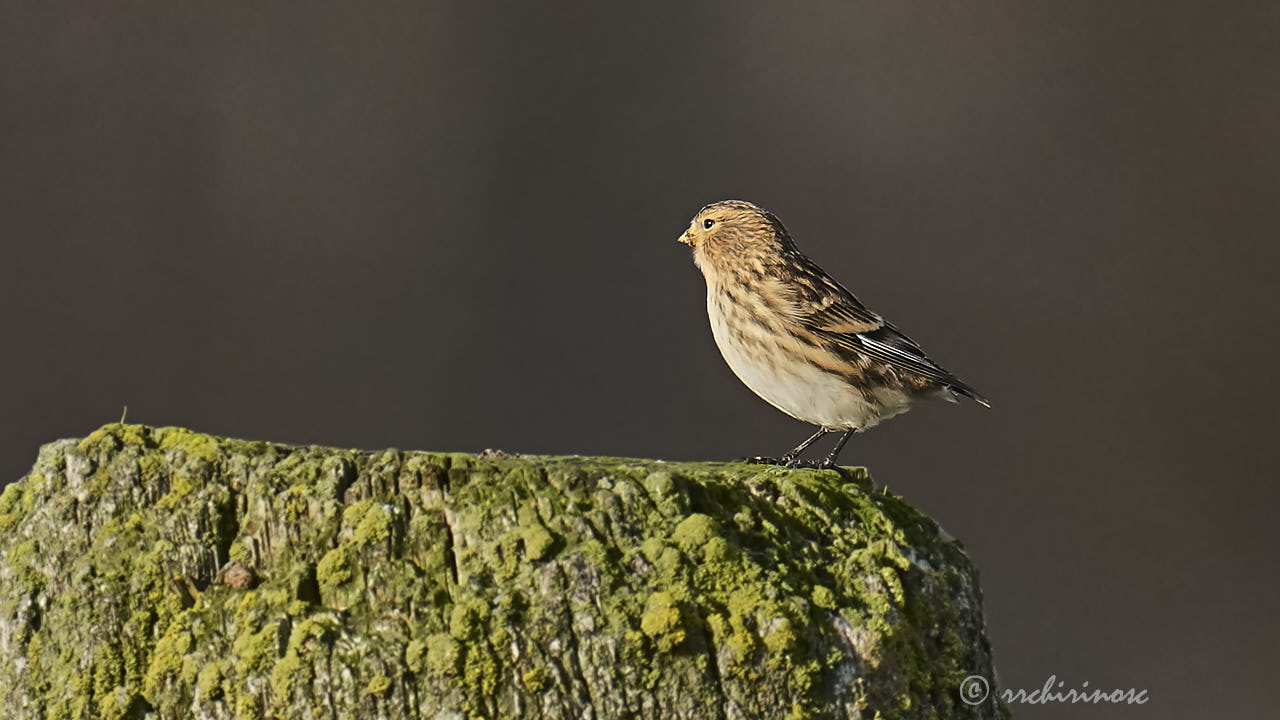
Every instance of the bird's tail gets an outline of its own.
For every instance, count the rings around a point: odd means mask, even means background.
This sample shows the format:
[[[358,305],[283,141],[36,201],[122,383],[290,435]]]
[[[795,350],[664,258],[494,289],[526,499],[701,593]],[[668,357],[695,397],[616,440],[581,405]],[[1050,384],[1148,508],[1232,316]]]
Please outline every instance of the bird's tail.
[[[947,383],[947,387],[953,394],[962,395],[971,399],[985,407],[990,408],[991,406],[988,400],[972,387],[958,380],[953,380]]]

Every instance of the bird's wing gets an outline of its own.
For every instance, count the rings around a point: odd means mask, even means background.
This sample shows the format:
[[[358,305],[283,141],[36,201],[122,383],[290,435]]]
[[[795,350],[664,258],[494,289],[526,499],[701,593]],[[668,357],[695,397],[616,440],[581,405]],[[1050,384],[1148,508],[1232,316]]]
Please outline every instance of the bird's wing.
[[[855,296],[810,261],[806,271],[794,285],[793,305],[796,319],[801,326],[837,348],[864,355],[873,360],[911,373],[946,386],[986,404],[980,394],[930,359],[917,343],[858,301]]]
[[[838,334],[856,334],[876,331],[885,325],[882,318],[865,307],[847,290],[806,258],[801,258],[802,270],[785,286],[789,289],[792,317],[808,330]]]

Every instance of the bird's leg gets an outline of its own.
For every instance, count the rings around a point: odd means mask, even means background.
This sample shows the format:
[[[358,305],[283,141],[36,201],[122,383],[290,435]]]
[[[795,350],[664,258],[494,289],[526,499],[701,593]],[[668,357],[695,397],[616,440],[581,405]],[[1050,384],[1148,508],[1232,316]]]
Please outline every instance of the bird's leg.
[[[826,429],[819,429],[819,430],[795,448],[778,458],[758,456],[746,459],[748,463],[781,465],[791,467],[797,466],[797,458],[802,452],[816,441],[831,431]]]
[[[842,436],[832,450],[822,462],[820,467],[827,468],[831,468],[836,467],[836,460],[843,447],[849,439],[858,429],[848,429]]]
[[[830,432],[832,432],[824,428],[821,428],[795,448],[782,456],[779,460],[779,464],[787,466],[794,466],[797,462],[798,458],[802,452],[815,442]]]

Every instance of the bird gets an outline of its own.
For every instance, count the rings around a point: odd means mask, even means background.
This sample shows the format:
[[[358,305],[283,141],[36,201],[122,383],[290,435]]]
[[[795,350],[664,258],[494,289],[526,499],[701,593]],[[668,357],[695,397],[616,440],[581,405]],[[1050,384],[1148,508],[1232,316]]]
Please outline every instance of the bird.
[[[980,393],[929,358],[919,344],[865,305],[800,250],[776,215],[748,201],[726,200],[706,205],[694,217],[678,241],[691,247],[694,263],[704,276],[707,290],[707,311],[714,340],[729,368],[750,390],[782,412],[819,428],[809,438],[779,457],[754,456],[747,461],[795,467],[835,468],[838,456],[852,435],[906,411],[919,400],[935,397],[953,402],[964,396],[988,408],[990,404]],[[802,461],[799,456],[817,440],[832,432],[843,432],[832,451],[820,462]]]

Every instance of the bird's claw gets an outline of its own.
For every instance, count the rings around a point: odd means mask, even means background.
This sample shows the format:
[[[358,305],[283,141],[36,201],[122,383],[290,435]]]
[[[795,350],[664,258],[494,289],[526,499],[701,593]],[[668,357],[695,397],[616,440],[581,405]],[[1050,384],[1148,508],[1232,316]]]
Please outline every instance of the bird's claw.
[[[804,460],[795,459],[790,462],[786,463],[786,467],[793,468],[827,469],[833,466],[826,461]]]
[[[745,458],[741,461],[750,464],[757,464],[772,465],[789,468],[824,469],[831,469],[835,467],[835,463],[828,459],[820,461],[802,459],[785,456],[779,457],[756,456]]]

